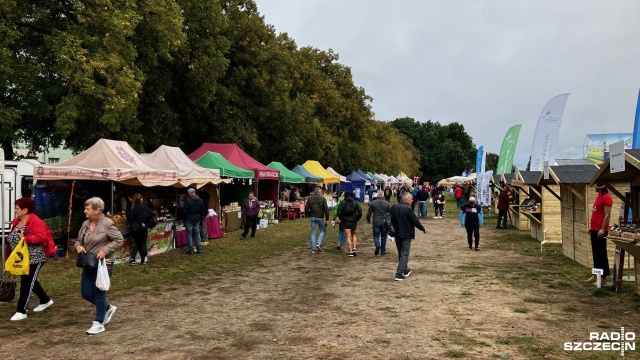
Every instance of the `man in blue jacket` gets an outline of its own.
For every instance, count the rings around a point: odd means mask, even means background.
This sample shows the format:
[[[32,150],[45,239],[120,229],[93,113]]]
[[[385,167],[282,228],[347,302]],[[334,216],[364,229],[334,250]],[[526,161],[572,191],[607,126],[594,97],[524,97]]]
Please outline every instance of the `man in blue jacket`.
[[[396,244],[399,260],[395,277],[395,281],[404,281],[412,272],[408,265],[408,261],[411,244],[411,242],[415,237],[415,227],[426,233],[426,229],[419,221],[415,213],[410,205],[413,203],[413,196],[411,192],[402,193],[401,202],[392,207],[390,211],[392,224],[395,231]]]
[[[189,188],[187,192],[187,199],[186,197],[183,210],[184,214],[184,222],[187,233],[187,239],[188,245],[187,254],[192,255],[194,252],[194,240],[195,242],[195,246],[196,254],[202,254],[202,249],[199,226],[203,211],[204,205],[200,197],[198,196],[193,188]]]

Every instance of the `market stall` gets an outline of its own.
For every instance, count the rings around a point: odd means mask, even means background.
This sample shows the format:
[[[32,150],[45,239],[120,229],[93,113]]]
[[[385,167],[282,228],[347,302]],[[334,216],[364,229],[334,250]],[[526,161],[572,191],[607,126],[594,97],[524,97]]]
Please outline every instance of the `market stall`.
[[[354,192],[356,188],[360,188],[360,197],[356,199],[361,202],[365,201],[364,200],[364,196],[366,192],[366,186],[371,184],[369,180],[361,176],[354,170],[352,173],[346,176],[346,179],[350,182],[346,183],[341,183],[341,191],[350,191]]]
[[[226,232],[230,232],[238,230],[242,228],[241,218],[240,208],[238,204],[242,204],[247,197],[252,188],[248,181],[254,177],[254,172],[249,170],[238,167],[227,160],[219,153],[208,151],[194,162],[206,168],[217,169],[221,176],[232,180],[230,183],[221,185],[220,196],[220,200],[221,208],[219,212],[222,227]]]
[[[588,185],[599,169],[594,165],[564,165],[550,167],[549,174],[549,180],[560,187],[561,205],[561,218],[563,251],[564,255],[585,266],[593,266],[591,251],[591,245],[589,232],[592,209],[597,194],[594,187]],[[629,183],[611,183],[619,191],[626,191]],[[619,206],[613,206],[611,215],[611,219],[617,219],[620,213]],[[609,256],[613,259],[616,247],[610,243]]]
[[[220,211],[219,197],[220,199],[219,184],[230,183],[231,179],[221,179],[220,172],[218,169],[207,168],[195,163],[179,148],[162,145],[152,153],[144,158],[162,168],[177,171],[178,175],[178,183],[184,188],[191,187],[199,190],[198,194],[205,203],[204,206],[209,209],[211,214],[207,219],[207,232],[208,238],[217,238],[222,237],[218,215]],[[160,214],[169,212],[168,205],[175,196],[170,195],[167,197],[154,197],[153,201],[149,201],[156,213]],[[178,238],[178,232],[175,237]]]
[[[115,213],[114,183],[131,185],[136,187],[145,186],[180,186],[177,171],[158,168],[155,164],[147,161],[131,148],[126,142],[106,139],[102,139],[84,152],[66,161],[54,164],[39,165],[34,168],[34,179],[36,183],[36,206],[42,208],[48,199],[57,199],[58,205],[53,205],[57,210],[53,217],[44,217],[52,232],[61,238],[68,237],[61,245],[68,248],[70,237],[76,235],[80,225],[85,219],[83,212],[85,199],[94,196],[99,196],[105,201],[105,211],[114,221],[125,237],[125,242],[121,251],[116,254],[116,260],[122,260],[128,258],[129,241],[126,217]],[[167,233],[165,224],[160,221],[157,227],[151,231],[152,235],[148,244],[154,254],[172,248],[171,231]]]
[[[270,168],[264,165],[252,157],[235,144],[204,143],[188,157],[194,161],[205,155],[207,151],[216,152],[233,164],[243,169],[254,171],[253,183],[256,196],[265,207],[270,205],[277,204],[280,175],[279,171]]]
[[[529,230],[529,221],[520,211],[520,204],[521,186],[524,184],[517,179],[517,174],[501,174],[500,179],[510,191],[513,199],[509,204],[508,214],[508,218],[512,226],[519,230]]]
[[[624,155],[624,170],[612,173],[610,159],[606,160],[588,184],[592,186],[598,182],[604,183],[614,199],[612,213],[618,207],[618,217],[611,216],[611,224],[618,223],[619,229],[610,231],[608,238],[619,250],[623,250],[619,257],[619,264],[624,263],[624,251],[633,256],[633,263],[628,266],[634,268],[635,292],[640,294],[640,285],[638,281],[640,274],[640,247],[638,243],[640,237],[639,220],[638,216],[640,209],[640,149],[626,149]],[[615,267],[614,274],[614,285],[620,290],[622,267]],[[623,192],[619,191],[620,185],[627,183],[628,191]],[[608,254],[611,258],[611,245],[608,245]],[[610,260],[611,265],[617,264]]]
[[[289,195],[278,199],[278,212],[274,214],[273,211],[267,210],[263,210],[259,215],[259,219],[267,219],[269,223],[272,223],[274,219],[291,218],[291,214],[290,210],[292,205],[289,199]],[[306,178],[293,172],[286,168],[282,163],[274,161],[267,165],[269,167],[280,171],[280,179],[281,187],[283,187],[287,184],[297,184],[304,183]],[[298,208],[297,214],[293,213],[293,218],[300,217],[300,212]],[[288,192],[281,188],[282,193],[288,194]],[[304,208],[302,212],[304,214]]]
[[[560,228],[560,207],[558,198],[555,198],[555,207],[554,202],[551,198],[553,196],[549,190],[543,190],[542,185],[538,185],[538,181],[542,172],[536,171],[519,171],[517,180],[521,182],[520,186],[520,191],[518,196],[521,202],[519,208],[520,214],[524,215],[529,221],[529,225],[530,235],[540,241],[544,240],[546,236],[544,231],[547,218],[552,219],[557,219],[557,228]],[[560,233],[556,233],[554,241],[559,243],[562,239]]]
[[[295,167],[291,169],[291,171],[303,177],[305,181],[303,182],[305,183],[320,184],[323,182],[323,178],[314,175],[307,170],[307,169],[300,165],[296,165]]]

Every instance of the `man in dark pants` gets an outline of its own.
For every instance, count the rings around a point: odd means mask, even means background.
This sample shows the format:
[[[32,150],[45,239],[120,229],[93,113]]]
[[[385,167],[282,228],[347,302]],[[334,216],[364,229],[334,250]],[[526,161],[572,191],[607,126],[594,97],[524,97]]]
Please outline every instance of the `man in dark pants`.
[[[597,196],[594,203],[590,224],[590,231],[592,250],[594,268],[603,269],[601,285],[606,282],[606,277],[610,275],[609,262],[607,252],[606,243],[608,232],[612,205],[613,201],[605,185],[597,182],[596,186]],[[597,279],[596,275],[592,275],[586,282],[595,283]]]
[[[204,205],[202,201],[193,188],[189,188],[187,192],[187,197],[183,208],[184,214],[184,222],[187,233],[187,239],[188,245],[187,254],[192,255],[194,252],[194,244],[197,255],[202,253],[202,249],[199,226]]]
[[[402,202],[392,207],[390,211],[392,224],[395,231],[396,246],[398,251],[399,262],[397,268],[395,278],[396,281],[403,281],[411,274],[411,270],[408,266],[408,261],[410,250],[411,242],[415,237],[415,227],[426,233],[426,229],[419,221],[416,215],[410,206],[413,202],[413,196],[411,192],[406,192],[402,194],[401,200]]]
[[[371,225],[371,215],[373,215],[373,237],[375,248],[375,255],[378,256],[381,252],[384,256],[386,253],[386,245],[387,231],[383,222],[385,214],[389,212],[391,206],[388,201],[384,198],[384,194],[382,190],[378,190],[377,198],[370,202],[368,211],[366,217],[367,223]]]
[[[498,201],[497,208],[499,211],[498,219],[496,229],[507,229],[507,214],[509,207],[510,198],[509,191],[506,186],[504,182],[501,181],[499,185],[503,187],[498,197]]]
[[[245,225],[244,230],[241,237],[243,241],[246,237],[250,228],[251,228],[251,238],[254,238],[258,221],[258,214],[260,210],[260,204],[257,198],[254,197],[254,192],[250,192],[248,199],[245,200],[243,204],[242,210],[245,217]]]

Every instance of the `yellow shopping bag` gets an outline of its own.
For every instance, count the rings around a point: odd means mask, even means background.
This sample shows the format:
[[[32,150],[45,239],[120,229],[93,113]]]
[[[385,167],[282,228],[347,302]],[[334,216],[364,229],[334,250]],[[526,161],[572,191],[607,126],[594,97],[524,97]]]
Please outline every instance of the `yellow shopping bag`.
[[[14,275],[29,275],[29,270],[30,263],[29,256],[28,247],[24,240],[25,239],[21,239],[7,259],[5,263],[5,270]]]

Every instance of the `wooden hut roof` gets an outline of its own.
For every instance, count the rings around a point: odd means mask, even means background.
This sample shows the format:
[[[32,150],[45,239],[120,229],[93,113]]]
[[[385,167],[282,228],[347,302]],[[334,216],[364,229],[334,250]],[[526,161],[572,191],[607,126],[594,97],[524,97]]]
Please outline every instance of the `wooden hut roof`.
[[[539,184],[560,184],[564,183],[577,184],[589,184],[591,180],[599,169],[594,165],[563,165],[561,166],[551,166],[550,169],[549,179],[544,179],[542,172],[539,177]]]
[[[516,178],[516,174],[502,174],[502,175],[504,178],[505,183],[510,184],[512,180],[514,180]]]
[[[625,172],[611,173],[610,170],[610,159],[607,159],[604,163],[600,165],[600,168],[593,178],[591,179],[590,184],[591,186],[597,182],[627,182],[631,179],[637,176],[640,176],[640,149],[627,149],[625,152]]]
[[[525,185],[536,185],[538,184],[538,180],[541,173],[540,171],[520,171],[519,173],[522,180]]]

